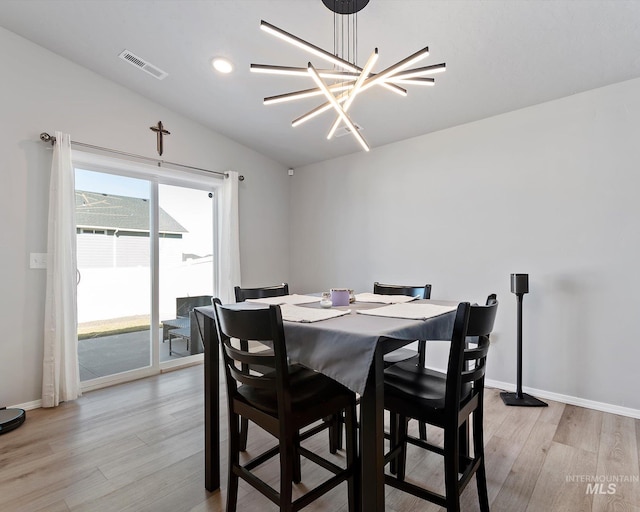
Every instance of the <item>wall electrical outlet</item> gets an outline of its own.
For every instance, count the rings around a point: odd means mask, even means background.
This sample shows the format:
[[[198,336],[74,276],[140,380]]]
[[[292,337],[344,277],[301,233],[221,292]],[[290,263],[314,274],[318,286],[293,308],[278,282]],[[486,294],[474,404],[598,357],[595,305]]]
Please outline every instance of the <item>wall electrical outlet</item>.
[[[30,253],[30,269],[46,269],[47,265],[47,253]]]

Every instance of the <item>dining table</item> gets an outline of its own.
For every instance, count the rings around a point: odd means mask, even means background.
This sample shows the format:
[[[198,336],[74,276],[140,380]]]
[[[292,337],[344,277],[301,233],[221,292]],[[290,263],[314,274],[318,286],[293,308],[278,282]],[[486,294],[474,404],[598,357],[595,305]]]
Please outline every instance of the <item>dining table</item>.
[[[361,466],[361,508],[367,512],[382,512],[385,508],[384,448],[384,355],[417,340],[450,340],[458,301],[414,300],[411,304],[429,304],[437,314],[420,318],[402,318],[395,316],[377,316],[376,311],[383,312],[384,303],[355,301],[347,306],[331,308],[336,317],[319,320],[288,321],[283,313],[286,348],[290,360],[327,375],[360,395],[360,424],[359,435]],[[195,308],[196,318],[204,344],[205,488],[210,492],[220,487],[220,365],[220,345],[216,334],[213,306]],[[320,309],[319,297],[316,300],[296,305],[297,308]]]

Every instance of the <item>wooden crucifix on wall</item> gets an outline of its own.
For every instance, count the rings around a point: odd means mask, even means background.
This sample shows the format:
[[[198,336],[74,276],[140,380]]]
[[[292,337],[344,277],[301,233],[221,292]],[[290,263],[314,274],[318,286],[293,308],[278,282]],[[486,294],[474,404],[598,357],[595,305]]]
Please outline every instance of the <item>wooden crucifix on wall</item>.
[[[157,150],[160,157],[163,153],[163,136],[171,134],[163,126],[162,121],[159,121],[156,126],[151,126],[150,129],[156,133],[157,137]]]

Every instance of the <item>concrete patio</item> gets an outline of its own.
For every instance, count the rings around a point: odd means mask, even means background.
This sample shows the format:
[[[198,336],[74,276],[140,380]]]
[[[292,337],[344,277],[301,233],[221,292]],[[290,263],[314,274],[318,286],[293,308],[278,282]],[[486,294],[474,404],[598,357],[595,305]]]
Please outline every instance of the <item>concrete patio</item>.
[[[148,330],[92,338],[79,341],[78,348],[80,367],[80,381],[85,381],[101,377],[148,366],[150,362],[150,336]],[[188,353],[185,338],[174,337],[172,341],[172,355],[169,355],[169,341],[160,342],[160,362],[179,359]],[[160,329],[160,339],[162,336],[162,329]]]

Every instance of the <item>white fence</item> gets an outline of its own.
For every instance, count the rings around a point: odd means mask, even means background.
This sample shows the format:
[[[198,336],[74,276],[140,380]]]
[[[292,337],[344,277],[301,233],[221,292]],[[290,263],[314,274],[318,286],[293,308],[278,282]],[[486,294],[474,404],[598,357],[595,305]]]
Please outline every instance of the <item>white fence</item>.
[[[81,280],[78,286],[78,323],[151,314],[151,272],[149,267],[137,267],[119,268],[110,267],[106,268],[80,268]],[[203,295],[213,295],[214,286],[213,257],[207,257],[186,261],[176,265],[160,267],[160,320],[174,318],[176,313],[176,297],[183,297]]]

